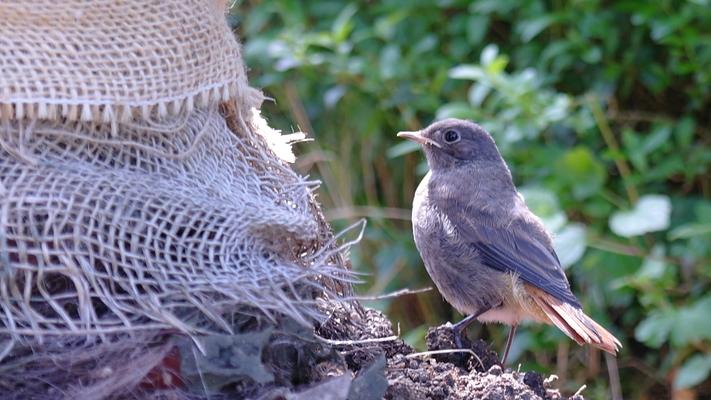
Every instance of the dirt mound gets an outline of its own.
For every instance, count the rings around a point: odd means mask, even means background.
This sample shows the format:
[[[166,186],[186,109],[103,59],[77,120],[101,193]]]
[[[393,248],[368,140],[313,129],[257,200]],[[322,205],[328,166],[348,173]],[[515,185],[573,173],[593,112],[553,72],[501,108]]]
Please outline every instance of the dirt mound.
[[[565,398],[552,385],[556,378],[553,376],[546,378],[535,372],[519,372],[508,369],[503,370],[499,363],[497,354],[482,340],[471,341],[464,339],[462,344],[464,348],[472,351],[417,356],[413,354],[408,355],[398,354],[389,359],[386,373],[390,384],[385,396],[388,399],[476,399],[500,400],[509,399],[532,400],[536,399],[557,400]],[[437,327],[428,330],[426,341],[429,351],[446,351],[454,348],[454,337],[450,324]],[[573,400],[582,400],[582,396],[576,396]]]
[[[394,334],[390,321],[379,311],[360,307],[328,304],[332,309],[329,318],[313,330],[285,318],[278,321],[274,326],[253,320],[239,323],[244,329],[232,336],[222,335],[211,337],[203,342],[206,352],[204,356],[191,352],[188,341],[178,345],[176,370],[171,371],[179,385],[197,398],[244,398],[266,400],[302,400],[319,399],[342,400],[371,400],[375,399],[402,400],[418,399],[561,400],[565,399],[554,386],[555,376],[546,377],[534,372],[523,372],[501,369],[498,356],[483,340],[463,341],[464,350],[453,352],[454,338],[450,324],[430,328],[426,338],[428,352],[417,353]],[[169,392],[147,388],[146,398],[162,398]],[[569,400],[584,400],[578,394]]]
[[[348,314],[340,309],[317,329],[317,333],[325,338],[341,341],[336,347],[351,372],[356,372],[354,383],[359,379],[368,381],[366,385],[369,389],[364,396],[351,390],[347,398],[351,400],[379,398],[392,399],[514,399],[531,400],[538,399],[553,400],[566,399],[553,386],[556,376],[545,377],[535,372],[519,372],[501,368],[498,355],[482,340],[471,341],[467,339],[463,340],[463,347],[471,351],[446,352],[454,348],[454,335],[449,324],[431,328],[427,334],[426,341],[429,352],[446,351],[438,354],[415,353],[413,349],[399,339],[377,342],[377,338],[393,337],[391,322],[380,312],[366,308],[361,315],[356,312]],[[373,371],[379,369],[383,372],[388,386],[378,385],[383,378]],[[570,397],[570,400],[584,400],[581,395]],[[364,342],[359,344],[348,343],[349,340]],[[385,362],[379,365],[383,357]]]

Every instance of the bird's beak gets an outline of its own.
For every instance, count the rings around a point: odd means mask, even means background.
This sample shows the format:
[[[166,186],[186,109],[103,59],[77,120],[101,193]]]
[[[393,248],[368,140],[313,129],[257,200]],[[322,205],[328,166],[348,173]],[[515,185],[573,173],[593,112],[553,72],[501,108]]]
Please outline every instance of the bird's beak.
[[[436,147],[441,148],[441,145],[433,140],[423,136],[420,131],[402,131],[397,134],[398,137],[404,138],[418,143],[424,145],[428,144]]]

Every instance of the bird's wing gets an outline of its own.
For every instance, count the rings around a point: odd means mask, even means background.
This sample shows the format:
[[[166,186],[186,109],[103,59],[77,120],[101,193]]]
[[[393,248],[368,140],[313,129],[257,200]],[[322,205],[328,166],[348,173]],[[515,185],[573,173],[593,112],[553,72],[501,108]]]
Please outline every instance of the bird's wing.
[[[557,256],[544,232],[532,221],[521,218],[515,219],[504,228],[495,223],[492,216],[480,211],[474,211],[460,205],[445,208],[449,219],[459,235],[461,241],[475,250],[485,265],[498,271],[515,273],[524,281],[560,300],[580,308],[580,304],[571,291],[569,283],[563,271]]]

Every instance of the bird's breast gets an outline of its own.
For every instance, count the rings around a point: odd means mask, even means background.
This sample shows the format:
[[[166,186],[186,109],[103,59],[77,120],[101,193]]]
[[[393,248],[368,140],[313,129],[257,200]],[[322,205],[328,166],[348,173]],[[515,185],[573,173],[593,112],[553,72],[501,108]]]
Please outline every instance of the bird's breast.
[[[423,260],[425,267],[433,282],[446,300],[458,310],[465,314],[470,314],[484,306],[498,302],[501,296],[499,292],[499,286],[500,273],[482,265],[477,254],[473,254],[471,248],[459,236],[448,216],[432,203],[426,193],[422,193],[413,204],[413,232],[416,246]]]

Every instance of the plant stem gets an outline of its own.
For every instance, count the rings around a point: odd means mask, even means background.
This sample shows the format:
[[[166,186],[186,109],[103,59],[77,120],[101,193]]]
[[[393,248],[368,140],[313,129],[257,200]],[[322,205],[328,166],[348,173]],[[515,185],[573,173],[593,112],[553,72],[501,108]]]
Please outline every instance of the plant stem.
[[[616,156],[620,153],[620,147],[600,106],[597,98],[593,96],[589,98],[588,102],[599,130],[608,148],[612,150],[615,154],[614,161],[622,179],[627,192],[627,196],[631,204],[635,204],[639,198],[636,188],[631,181],[631,171],[625,160],[621,157]]]

